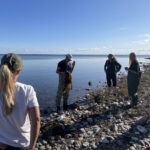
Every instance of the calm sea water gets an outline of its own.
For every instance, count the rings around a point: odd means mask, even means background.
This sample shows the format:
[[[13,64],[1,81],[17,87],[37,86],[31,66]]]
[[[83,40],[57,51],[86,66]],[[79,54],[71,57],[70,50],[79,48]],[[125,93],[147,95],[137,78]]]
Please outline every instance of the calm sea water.
[[[22,71],[18,80],[23,83],[32,85],[37,93],[37,96],[41,107],[45,107],[49,106],[50,107],[54,106],[55,102],[55,100],[58,84],[58,76],[56,73],[57,63],[66,57],[62,55],[21,55],[22,59],[23,59],[24,67]],[[69,101],[70,103],[74,101],[76,97],[82,96],[86,93],[85,89],[89,87],[87,82],[91,81],[92,83],[92,88],[96,88],[97,86],[101,86],[106,80],[105,74],[104,71],[104,64],[107,58],[108,57],[100,55],[96,56],[92,56],[88,55],[85,56],[77,55],[72,58],[76,61],[76,65],[73,74],[73,86],[74,90],[70,92],[70,96]],[[122,66],[121,72],[125,72],[123,67],[128,66],[128,56],[117,56],[118,61]],[[139,62],[143,62],[147,56],[138,56],[138,58]],[[0,55],[1,59],[2,55]]]

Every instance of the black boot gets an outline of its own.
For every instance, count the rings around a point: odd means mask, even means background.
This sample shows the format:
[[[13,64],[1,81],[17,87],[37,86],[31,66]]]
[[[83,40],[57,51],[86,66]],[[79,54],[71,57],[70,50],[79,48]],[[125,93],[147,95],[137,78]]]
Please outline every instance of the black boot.
[[[64,111],[67,111],[68,109],[68,105],[64,105],[63,108]]]
[[[138,101],[138,96],[137,95],[133,95],[131,98],[131,106],[134,107],[137,105]]]
[[[60,113],[60,106],[57,106],[57,113]]]

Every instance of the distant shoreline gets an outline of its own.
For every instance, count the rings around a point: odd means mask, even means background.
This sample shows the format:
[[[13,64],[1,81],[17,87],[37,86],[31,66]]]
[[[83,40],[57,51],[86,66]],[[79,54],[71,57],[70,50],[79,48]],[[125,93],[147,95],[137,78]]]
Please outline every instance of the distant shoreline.
[[[65,56],[67,54],[18,54],[21,56],[59,56],[57,57],[61,56]],[[107,54],[72,54],[74,57],[79,56],[86,57],[90,56],[95,57],[107,57]],[[137,57],[145,57],[145,59],[150,59],[150,55],[144,54],[140,54],[142,55],[137,55]],[[117,57],[127,57],[130,55],[126,54],[113,54]],[[0,54],[0,56],[4,55],[5,54]]]

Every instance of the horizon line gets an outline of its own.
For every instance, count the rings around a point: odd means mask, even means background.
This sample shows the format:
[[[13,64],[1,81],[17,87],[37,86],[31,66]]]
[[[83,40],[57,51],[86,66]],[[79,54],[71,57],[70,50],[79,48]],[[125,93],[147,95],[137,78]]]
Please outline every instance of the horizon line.
[[[17,53],[15,54],[22,55],[50,55],[59,56],[63,56],[67,54],[68,53],[64,54],[57,54],[43,53],[25,53],[27,54],[23,53]],[[86,56],[90,55],[91,56],[106,56],[109,54],[73,54],[72,52],[72,55],[77,56],[77,55]],[[130,54],[114,54],[112,55],[121,56],[127,56]],[[137,54],[137,56],[146,56],[144,55],[150,56],[150,54]],[[8,53],[0,53],[0,55],[4,55]]]

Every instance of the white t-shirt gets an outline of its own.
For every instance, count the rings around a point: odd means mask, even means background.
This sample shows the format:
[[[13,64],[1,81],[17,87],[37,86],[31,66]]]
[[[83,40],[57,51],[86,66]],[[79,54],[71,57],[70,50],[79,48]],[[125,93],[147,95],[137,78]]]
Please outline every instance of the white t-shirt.
[[[6,116],[3,114],[2,109],[2,97],[0,92],[0,142],[11,146],[18,147],[25,147],[29,146],[30,142],[30,129],[31,127],[28,112],[27,114],[27,109],[30,108],[34,107],[39,106],[35,91],[34,90],[32,86],[23,84],[18,82],[16,82],[15,87],[16,85],[15,103],[15,107],[14,105],[13,111],[10,115]]]

